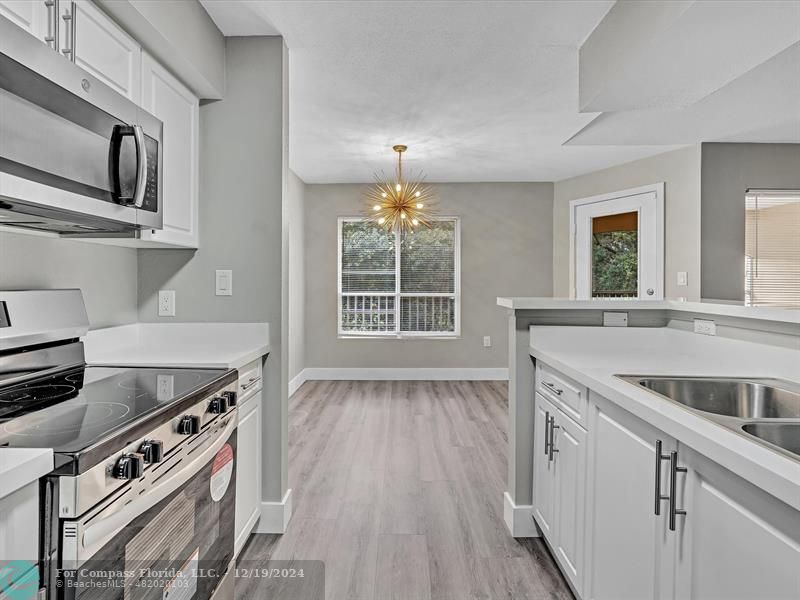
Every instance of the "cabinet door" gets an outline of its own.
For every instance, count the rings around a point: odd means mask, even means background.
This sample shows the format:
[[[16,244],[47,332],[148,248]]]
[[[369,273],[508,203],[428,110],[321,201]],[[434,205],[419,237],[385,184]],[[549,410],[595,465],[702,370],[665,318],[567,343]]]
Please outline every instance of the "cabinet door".
[[[671,598],[672,568],[670,564],[674,537],[667,529],[667,503],[660,503],[660,516],[655,515],[656,440],[662,440],[662,453],[668,454],[675,446],[674,440],[598,395],[590,392],[589,446],[588,451],[586,573],[584,597],[599,600],[645,600]],[[668,463],[660,460],[661,494],[666,495],[668,483]]]
[[[687,473],[678,473],[678,508],[686,511],[686,516],[677,516],[676,581],[676,598],[683,600],[792,600],[800,598],[800,513],[736,475],[688,448],[681,446],[678,455],[680,465],[688,469]]]
[[[48,7],[43,0],[0,0],[0,15],[7,18],[44,43],[48,33],[48,25],[52,31],[55,19],[55,6]],[[49,44],[54,48],[54,41]]]
[[[141,49],[138,43],[126,33],[89,0],[78,0],[67,2],[63,0],[59,3],[61,51],[73,49],[73,62],[137,104],[141,102]],[[70,14],[72,21],[63,19]]]
[[[198,175],[199,101],[195,95],[162,66],[144,51],[142,57],[142,107],[163,122],[163,163],[162,168],[163,184],[162,188],[163,230],[142,232],[142,240],[153,243],[148,245],[163,245],[198,248]]]
[[[559,410],[556,415],[552,438],[554,449],[555,479],[555,541],[553,545],[557,559],[576,590],[580,593],[583,589],[584,565],[584,531],[586,464],[586,431]]]
[[[235,517],[235,553],[239,552],[246,542],[260,515],[261,461],[261,392],[241,403],[237,436],[237,459]]]
[[[545,452],[545,441],[548,435],[548,418],[554,417],[557,411],[555,406],[541,395],[537,393],[535,397],[534,450],[533,495],[533,509],[536,522],[548,540],[553,544],[555,477],[555,462],[549,460],[549,453]]]

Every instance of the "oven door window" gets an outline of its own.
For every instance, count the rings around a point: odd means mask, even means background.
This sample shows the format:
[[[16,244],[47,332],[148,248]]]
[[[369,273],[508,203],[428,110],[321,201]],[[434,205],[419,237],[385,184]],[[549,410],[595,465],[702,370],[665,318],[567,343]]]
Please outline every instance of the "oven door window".
[[[62,554],[61,599],[143,600],[173,598],[177,600],[208,600],[233,559],[234,534],[236,432],[234,428],[226,440],[211,447],[212,452],[198,448],[198,454],[205,454],[201,467],[173,492],[120,528],[100,547],[92,549],[91,556],[80,556],[77,562],[69,560],[71,553],[69,537],[63,538]],[[189,452],[178,461],[161,463],[165,469],[159,476],[165,480],[175,477],[186,465],[196,461]],[[78,543],[91,545],[93,538],[92,528],[100,522],[84,518],[76,529],[84,539]],[[70,522],[65,520],[63,536],[69,536]],[[188,478],[184,472],[180,480]]]

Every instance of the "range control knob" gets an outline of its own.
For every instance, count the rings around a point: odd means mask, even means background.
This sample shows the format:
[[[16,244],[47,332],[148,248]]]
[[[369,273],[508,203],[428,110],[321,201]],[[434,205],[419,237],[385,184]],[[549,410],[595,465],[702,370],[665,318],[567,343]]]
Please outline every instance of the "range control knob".
[[[215,414],[221,414],[226,412],[228,408],[228,401],[226,397],[222,396],[217,396],[212,399],[209,403],[208,412]]]
[[[236,406],[237,402],[237,393],[234,391],[224,391],[221,395],[227,399],[228,405],[230,407]]]
[[[193,415],[186,415],[180,418],[177,428],[177,433],[183,435],[192,435],[200,433],[200,417]]]
[[[138,453],[142,455],[145,463],[148,464],[160,463],[163,459],[163,442],[158,440],[144,440],[138,449]]]
[[[142,456],[138,454],[126,454],[119,458],[114,466],[112,474],[115,479],[130,480],[137,479],[142,476],[144,467],[144,461]]]

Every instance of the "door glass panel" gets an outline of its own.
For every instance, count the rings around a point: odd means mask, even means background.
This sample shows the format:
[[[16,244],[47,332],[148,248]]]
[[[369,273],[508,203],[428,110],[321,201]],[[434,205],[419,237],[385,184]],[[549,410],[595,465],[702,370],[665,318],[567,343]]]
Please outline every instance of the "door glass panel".
[[[599,216],[592,219],[592,298],[636,298],[638,294],[638,211]]]

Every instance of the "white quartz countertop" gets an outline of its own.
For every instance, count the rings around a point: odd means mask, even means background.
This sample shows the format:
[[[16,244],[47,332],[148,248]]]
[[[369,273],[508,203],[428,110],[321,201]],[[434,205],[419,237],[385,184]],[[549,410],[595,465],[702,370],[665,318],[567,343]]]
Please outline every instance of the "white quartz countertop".
[[[496,302],[499,306],[514,310],[641,310],[669,310],[762,320],[790,323],[800,323],[800,310],[763,307],[749,307],[733,304],[719,304],[708,302],[689,302],[674,300],[617,300],[611,299],[577,300],[562,298],[530,297],[498,297]]]
[[[129,325],[92,330],[83,338],[86,362],[91,365],[105,365],[147,367],[207,368],[239,368],[270,352],[269,323],[139,323]]]
[[[800,350],[712,336],[705,336],[670,328],[627,328],[532,326],[530,330],[530,354],[567,375],[661,430],[799,510],[800,506],[800,463],[705,418],[699,414],[618,378],[618,374],[643,375],[776,377],[797,383],[800,376]]]
[[[0,490],[0,499],[4,498],[52,471],[54,467],[53,453],[52,449],[18,448],[0,448]]]

